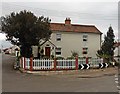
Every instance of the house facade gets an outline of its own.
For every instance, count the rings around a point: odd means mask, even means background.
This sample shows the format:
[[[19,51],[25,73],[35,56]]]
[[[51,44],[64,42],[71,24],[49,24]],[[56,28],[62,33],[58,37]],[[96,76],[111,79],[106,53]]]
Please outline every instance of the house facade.
[[[64,58],[71,56],[73,52],[79,53],[77,54],[81,57],[85,56],[86,57],[96,57],[96,53],[99,48],[100,50],[101,44],[101,37],[102,33],[93,25],[83,25],[75,24],[71,24],[71,20],[70,18],[66,18],[65,21],[65,23],[51,23],[50,25],[52,32],[51,37],[49,41],[50,42],[47,42],[41,47],[43,51],[43,54],[49,57],[53,56],[60,57],[66,57]]]
[[[114,47],[115,45],[114,56],[120,56],[120,42],[116,43],[115,44]]]

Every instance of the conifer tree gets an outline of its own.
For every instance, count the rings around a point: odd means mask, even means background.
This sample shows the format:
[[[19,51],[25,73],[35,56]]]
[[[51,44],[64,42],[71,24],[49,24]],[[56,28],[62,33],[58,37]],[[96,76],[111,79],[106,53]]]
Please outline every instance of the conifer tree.
[[[100,57],[105,58],[103,59],[107,60],[108,63],[110,60],[113,60],[114,53],[114,49],[115,49],[114,45],[115,41],[114,43],[115,39],[114,40],[115,37],[114,32],[111,26],[110,26],[108,30],[107,35],[105,35],[104,40],[104,42],[102,44],[101,49],[97,51],[97,55]]]

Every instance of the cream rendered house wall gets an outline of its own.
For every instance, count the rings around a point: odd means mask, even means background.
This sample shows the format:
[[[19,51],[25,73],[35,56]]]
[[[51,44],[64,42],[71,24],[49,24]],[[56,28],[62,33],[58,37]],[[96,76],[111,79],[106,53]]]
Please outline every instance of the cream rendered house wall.
[[[51,40],[49,40],[57,46],[57,47],[61,47],[61,56],[66,57],[71,56],[71,51],[74,51],[79,53],[79,56],[83,56],[82,51],[83,51],[83,47],[86,46],[88,47],[88,56],[92,57],[96,57],[96,52],[100,47],[100,34],[90,33],[82,33],[66,32],[53,32],[51,35]],[[56,33],[61,33],[61,41],[56,41]],[[88,40],[85,44],[85,42],[83,42],[83,34],[88,34]]]
[[[120,57],[120,46],[118,47],[116,47],[114,51],[114,56],[118,56],[119,55]]]
[[[94,57],[96,57],[96,53],[98,49],[99,51],[101,44],[100,46],[101,42],[101,35],[100,34],[90,33],[88,35],[88,48],[89,52],[88,55]]]

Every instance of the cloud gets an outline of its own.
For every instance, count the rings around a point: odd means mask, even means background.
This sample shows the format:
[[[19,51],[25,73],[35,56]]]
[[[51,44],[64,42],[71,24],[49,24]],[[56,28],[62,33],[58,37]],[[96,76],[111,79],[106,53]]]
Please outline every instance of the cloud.
[[[0,33],[0,40],[5,40],[6,38],[5,34]]]
[[[9,13],[13,11],[16,12],[18,12],[25,9],[28,10],[32,11],[34,13],[38,16],[45,15],[43,16],[51,17],[49,18],[53,21],[51,22],[64,22],[65,18],[67,17],[71,17],[72,23],[83,24],[92,24],[96,25],[96,26],[103,34],[107,34],[106,33],[110,25],[111,24],[115,32],[116,37],[117,36],[118,28],[118,3],[116,2],[36,2],[32,1],[34,2],[10,2],[3,3],[2,6],[3,15],[7,14],[11,14]]]
[[[7,48],[12,46],[12,44],[8,41],[4,40],[0,40],[0,50],[3,46],[3,48]]]

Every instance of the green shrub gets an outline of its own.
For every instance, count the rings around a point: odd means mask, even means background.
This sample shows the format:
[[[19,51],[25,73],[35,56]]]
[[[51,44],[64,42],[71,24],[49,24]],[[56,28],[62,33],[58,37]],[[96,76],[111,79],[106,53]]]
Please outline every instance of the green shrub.
[[[65,59],[75,59],[75,57],[71,56],[72,57],[68,57]]]
[[[51,59],[54,59],[54,55],[51,55]]]
[[[65,58],[61,56],[60,56],[55,58],[58,60],[63,59]]]
[[[71,50],[72,56],[73,57],[74,57],[78,56],[78,52],[72,51]]]

